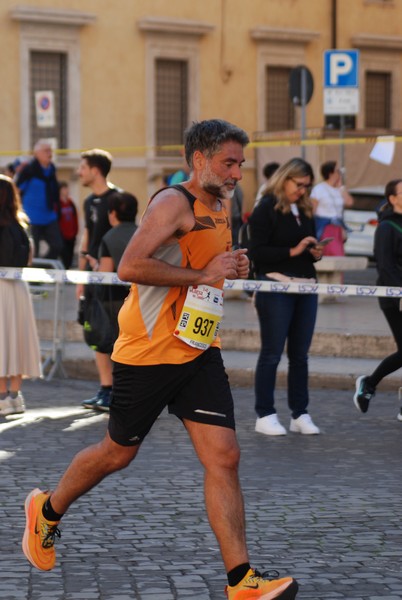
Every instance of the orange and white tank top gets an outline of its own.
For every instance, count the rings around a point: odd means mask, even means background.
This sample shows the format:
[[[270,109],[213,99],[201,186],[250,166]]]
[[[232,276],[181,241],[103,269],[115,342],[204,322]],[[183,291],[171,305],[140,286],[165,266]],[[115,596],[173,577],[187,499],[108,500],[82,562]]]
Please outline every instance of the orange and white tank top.
[[[115,343],[112,358],[116,362],[131,365],[180,364],[194,359],[204,350],[191,346],[174,336],[187,293],[188,287],[162,287],[133,284],[119,314],[119,337]],[[192,230],[179,239],[174,244],[160,247],[153,257],[175,266],[194,269],[203,269],[216,255],[226,251],[230,251],[232,242],[230,225],[226,210],[222,205],[219,211],[210,210],[182,186],[171,186],[181,191],[189,201],[195,216],[195,224]],[[222,289],[224,279],[214,284],[215,288]],[[219,337],[211,345],[220,347]]]

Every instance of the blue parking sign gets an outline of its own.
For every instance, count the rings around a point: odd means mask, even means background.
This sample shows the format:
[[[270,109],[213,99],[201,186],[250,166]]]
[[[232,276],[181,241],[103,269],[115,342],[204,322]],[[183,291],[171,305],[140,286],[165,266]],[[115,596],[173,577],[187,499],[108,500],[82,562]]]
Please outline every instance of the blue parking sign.
[[[359,50],[329,50],[324,52],[324,87],[329,88],[357,88],[359,84]]]

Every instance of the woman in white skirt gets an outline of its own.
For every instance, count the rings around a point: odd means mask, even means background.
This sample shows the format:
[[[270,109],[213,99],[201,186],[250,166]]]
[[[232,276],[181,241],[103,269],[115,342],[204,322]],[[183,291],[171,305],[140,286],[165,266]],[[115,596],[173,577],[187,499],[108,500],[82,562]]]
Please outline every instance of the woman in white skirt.
[[[18,279],[0,279],[0,416],[23,413],[25,409],[24,400],[21,391],[21,383],[23,378],[34,378],[41,377],[41,366],[39,344],[35,318],[28,286],[25,282]],[[0,268],[5,267],[24,267],[28,265],[32,256],[30,243],[27,233],[27,218],[21,209],[21,203],[18,191],[12,179],[0,174]]]

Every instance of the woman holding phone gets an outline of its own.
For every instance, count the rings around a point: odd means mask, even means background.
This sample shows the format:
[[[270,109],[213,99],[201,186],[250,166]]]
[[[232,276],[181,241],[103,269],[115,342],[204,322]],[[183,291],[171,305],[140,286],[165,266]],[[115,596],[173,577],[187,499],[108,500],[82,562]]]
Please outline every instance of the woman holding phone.
[[[317,295],[269,292],[257,292],[255,302],[260,325],[261,349],[256,370],[255,389],[257,418],[255,430],[266,435],[278,436],[286,434],[286,430],[279,421],[276,412],[274,398],[277,368],[287,340],[288,370],[288,405],[291,412],[290,431],[303,434],[317,434],[321,432],[313,422],[307,410],[309,402],[308,385],[308,353],[314,332],[317,310]],[[249,255],[255,266],[257,280],[271,280],[316,281],[315,262],[321,259],[323,248],[316,239],[312,205],[309,195],[314,177],[310,164],[299,158],[294,158],[281,166],[272,177],[262,198],[249,219],[250,233]]]

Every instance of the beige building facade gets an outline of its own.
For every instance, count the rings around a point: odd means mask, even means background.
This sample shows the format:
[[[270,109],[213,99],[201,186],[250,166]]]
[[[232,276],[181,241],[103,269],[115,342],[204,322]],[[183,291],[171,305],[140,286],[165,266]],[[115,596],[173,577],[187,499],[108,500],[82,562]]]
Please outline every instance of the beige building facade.
[[[399,160],[390,166],[370,165],[368,155],[376,135],[401,132],[402,124],[400,105],[402,78],[402,2],[398,0],[208,0],[197,2],[182,0],[29,0],[2,0],[0,7],[0,46],[2,57],[0,169],[19,155],[27,155],[38,138],[49,138],[54,142],[60,177],[69,181],[73,196],[81,201],[88,191],[81,188],[75,174],[81,151],[93,147],[108,149],[114,157],[111,181],[137,195],[143,209],[149,196],[162,184],[164,175],[181,167],[182,158],[179,151],[183,130],[191,121],[217,117],[231,121],[245,129],[254,143],[247,149],[243,183],[246,209],[252,206],[263,161],[285,159],[302,151],[299,141],[303,110],[291,102],[288,90],[289,75],[294,67],[305,64],[313,76],[314,92],[305,112],[306,136],[318,143],[307,147],[306,154],[316,170],[323,157],[339,155],[339,146],[326,146],[322,140],[339,137],[339,120],[323,114],[323,53],[330,48],[358,49],[360,53],[359,85],[360,105],[358,114],[345,118],[345,137],[370,139],[364,144],[348,144],[343,151],[350,185],[382,183],[394,176],[399,167]],[[296,141],[289,147],[288,137]]]

